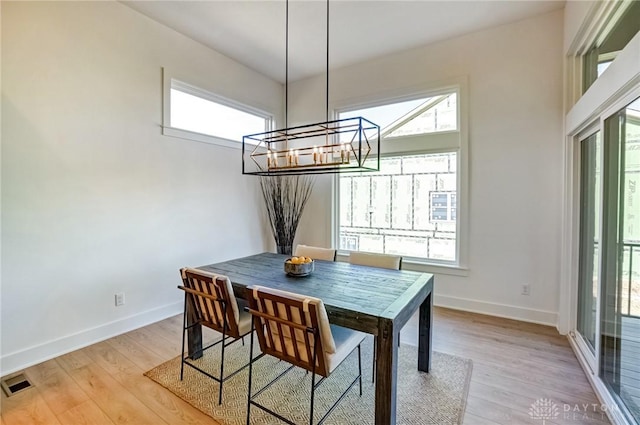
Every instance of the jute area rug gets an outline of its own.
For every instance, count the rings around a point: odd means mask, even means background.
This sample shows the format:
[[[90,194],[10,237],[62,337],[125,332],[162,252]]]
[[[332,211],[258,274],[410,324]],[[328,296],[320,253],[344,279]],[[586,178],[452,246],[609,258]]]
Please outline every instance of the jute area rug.
[[[435,424],[439,425],[462,424],[472,369],[471,360],[437,352],[432,352],[432,372],[428,374],[417,371],[417,347],[402,344],[399,349],[397,392],[397,424]],[[185,364],[184,379],[180,381],[180,357],[176,357],[145,373],[148,377],[169,390],[196,408],[225,425],[242,425],[246,423],[248,368],[225,382],[222,405],[217,404],[219,384]],[[298,424],[308,424],[311,375],[299,368],[295,368],[255,399]],[[375,387],[371,381],[372,365],[372,338],[367,338],[362,344],[363,395],[359,396],[357,383],[324,423],[336,425],[361,425],[374,423],[374,409]],[[314,413],[314,423],[323,416],[357,374],[357,349],[316,390]],[[265,356],[253,364],[252,395],[288,367],[288,363],[279,361],[269,356]],[[247,362],[249,357],[248,338],[244,347],[239,341],[225,348],[225,371],[232,372]],[[219,345],[206,351],[197,364],[217,377],[219,372],[220,350]],[[280,421],[255,407],[251,408],[251,424],[276,424]]]

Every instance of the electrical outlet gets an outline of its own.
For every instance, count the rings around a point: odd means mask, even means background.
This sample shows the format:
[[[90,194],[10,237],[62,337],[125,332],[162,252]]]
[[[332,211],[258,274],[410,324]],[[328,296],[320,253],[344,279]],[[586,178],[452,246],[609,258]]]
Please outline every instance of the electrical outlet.
[[[125,296],[124,292],[120,292],[115,294],[115,306],[121,306],[125,304]]]
[[[524,295],[530,295],[530,285],[526,284],[522,286],[522,290],[521,294]]]

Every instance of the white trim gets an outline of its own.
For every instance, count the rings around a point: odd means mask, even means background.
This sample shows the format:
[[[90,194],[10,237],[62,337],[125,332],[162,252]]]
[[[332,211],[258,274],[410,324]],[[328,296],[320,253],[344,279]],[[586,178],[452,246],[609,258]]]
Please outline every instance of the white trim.
[[[403,257],[402,262],[402,269],[405,270],[415,271],[434,274],[467,277],[469,274],[469,269],[452,264],[439,264],[412,258],[408,259]],[[349,262],[349,251],[338,251],[336,255],[336,261],[340,261]]]
[[[598,55],[598,64],[602,63],[603,62],[609,62],[615,60],[617,56],[620,52],[620,50],[619,50],[611,52],[605,53]]]
[[[393,156],[416,153],[435,153],[455,151],[460,150],[461,136],[460,131],[448,131],[418,134],[389,138],[385,139],[383,144],[381,138],[381,147],[380,151],[381,155]]]
[[[557,313],[552,311],[524,308],[518,306],[488,302],[443,295],[438,295],[436,292],[433,303],[437,306],[493,316],[556,327],[557,319]]]
[[[611,0],[601,0],[593,3],[582,24],[578,30],[574,38],[567,51],[567,55],[574,56],[580,56],[584,54],[599,41],[599,38],[606,34],[608,29],[614,24],[621,15],[621,9],[624,10],[631,4],[627,1]]]
[[[589,369],[589,373],[597,374],[598,370],[598,364],[596,360],[596,353],[592,351],[590,345],[583,335],[578,332],[571,331],[569,334],[569,338],[574,338],[576,347],[580,352],[584,359],[585,363]],[[599,341],[599,336],[596,332],[596,341]],[[596,342],[596,347],[600,346]],[[584,373],[587,373],[586,369]],[[599,323],[599,320],[596,321]]]
[[[238,150],[242,149],[242,142],[237,141],[195,132],[187,130],[165,126],[162,126],[162,133],[163,135],[177,138],[187,140],[204,143],[215,145],[227,148],[237,149]]]
[[[566,117],[566,128],[567,134],[572,136],[583,130],[595,117],[599,116],[622,96],[640,82],[640,33],[638,33],[620,53],[603,74],[591,86],[569,111]]]
[[[602,381],[591,369],[588,361],[578,347],[577,343],[575,340],[575,335],[567,334],[567,339],[579,362],[601,405],[618,407],[618,405],[604,383]],[[607,415],[610,421],[616,425],[632,425],[621,411],[620,408],[609,408],[607,411]]]
[[[171,126],[171,90],[174,89],[209,101],[224,106],[265,119],[265,127],[264,131],[269,131],[275,128],[275,114],[266,111],[265,109],[238,101],[213,92],[207,88],[199,86],[186,82],[187,78],[173,74],[165,68],[162,68],[163,89],[162,94],[162,135],[199,142],[211,144],[228,148],[242,149],[242,140],[233,140],[221,137],[178,128]]]
[[[468,76],[458,76],[415,86],[404,87],[380,92],[375,92],[362,96],[345,99],[331,103],[331,108],[334,112],[361,109],[372,107],[380,106],[392,103],[396,103],[441,95],[446,95],[458,90],[463,86],[465,91],[467,90],[468,80]],[[460,128],[460,122],[458,122],[458,128]],[[457,99],[458,103],[461,100]]]
[[[576,328],[576,307],[578,251],[578,200],[579,193],[577,168],[579,151],[576,147],[575,137],[586,131],[597,122],[604,138],[604,119],[635,99],[640,93],[640,34],[637,34],[602,76],[598,78],[567,114],[565,121],[565,129],[566,133],[564,155],[565,168],[563,185],[564,189],[562,254],[561,263],[561,282],[559,294],[559,313],[558,328],[564,334]]]
[[[42,362],[93,344],[181,313],[183,308],[183,302],[170,304],[117,320],[89,329],[40,344],[2,356],[0,360],[0,377]]]
[[[602,1],[593,2],[586,16],[566,52],[567,61],[564,63],[568,66],[565,73],[566,81],[566,99],[569,103],[567,107],[573,105],[581,98],[584,74],[583,65],[583,56],[594,46],[601,43],[621,17],[628,7],[630,7],[634,0],[600,0]]]
[[[579,232],[579,223],[577,205],[579,194],[579,183],[577,166],[579,151],[575,148],[576,144],[574,137],[568,136],[565,143],[564,152],[565,167],[563,189],[563,220],[561,266],[561,276],[559,298],[558,328],[561,334],[565,334],[576,328],[577,318],[577,297],[578,245],[577,240]]]
[[[403,269],[427,273],[465,277],[469,277],[469,269],[467,268],[456,265],[440,264],[412,259],[403,259],[402,264]]]

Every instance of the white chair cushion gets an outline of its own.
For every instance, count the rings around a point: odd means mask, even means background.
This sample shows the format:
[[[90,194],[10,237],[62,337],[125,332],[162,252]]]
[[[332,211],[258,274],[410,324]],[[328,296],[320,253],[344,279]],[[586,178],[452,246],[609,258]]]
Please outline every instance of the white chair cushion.
[[[402,257],[400,256],[385,254],[366,253],[364,252],[354,251],[350,253],[350,263],[353,264],[390,269],[399,270]]]
[[[352,351],[363,341],[367,334],[357,331],[335,325],[331,325],[330,327],[336,346],[336,352],[327,356],[327,366],[329,373],[333,372]]]
[[[297,245],[295,252],[295,256],[302,256],[309,257],[315,260],[335,261],[336,250],[311,246],[303,245]]]

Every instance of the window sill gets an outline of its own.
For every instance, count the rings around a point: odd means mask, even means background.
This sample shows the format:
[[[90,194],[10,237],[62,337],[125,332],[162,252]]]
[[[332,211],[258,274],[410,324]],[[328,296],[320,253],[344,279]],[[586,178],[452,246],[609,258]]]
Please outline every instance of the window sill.
[[[435,274],[450,275],[463,277],[467,277],[469,273],[469,268],[456,265],[449,265],[429,263],[416,260],[403,260],[403,269],[430,273]]]
[[[437,264],[427,262],[414,259],[402,259],[402,269],[421,272],[444,275],[450,275],[454,276],[467,277],[469,273],[469,268],[457,265]],[[348,262],[349,258],[349,255],[347,251],[338,251],[336,260]]]
[[[162,126],[162,134],[166,136],[174,137],[198,142],[216,145],[229,148],[240,149],[242,148],[242,142],[213,136],[172,127]]]

